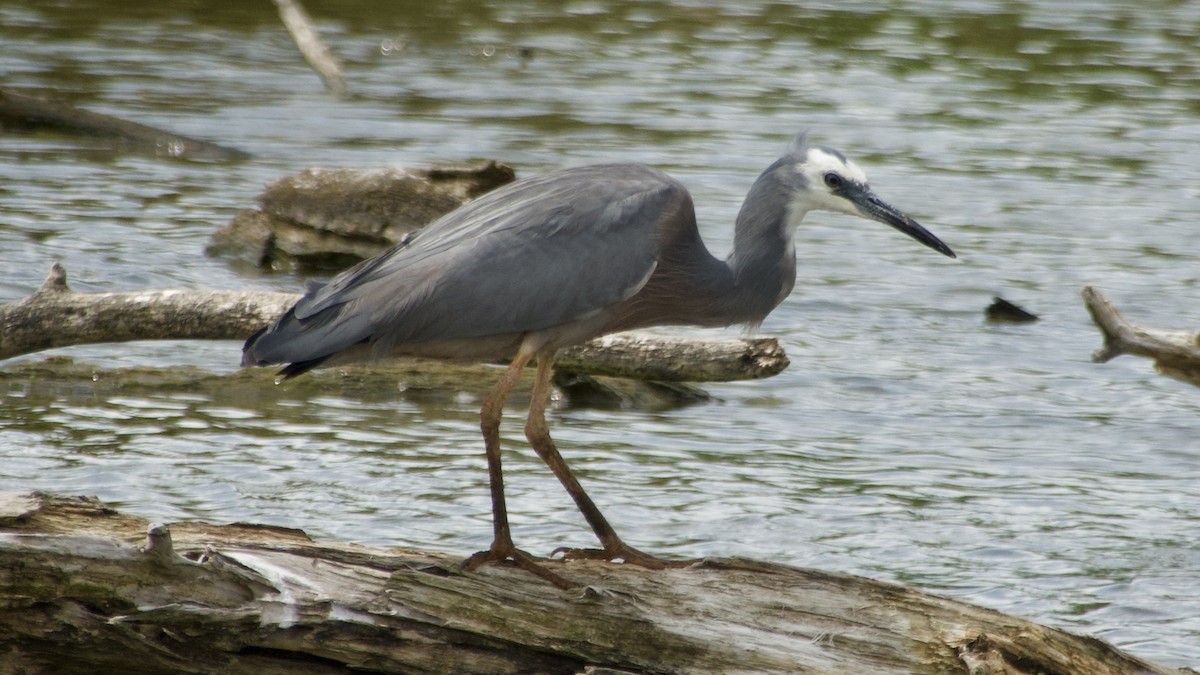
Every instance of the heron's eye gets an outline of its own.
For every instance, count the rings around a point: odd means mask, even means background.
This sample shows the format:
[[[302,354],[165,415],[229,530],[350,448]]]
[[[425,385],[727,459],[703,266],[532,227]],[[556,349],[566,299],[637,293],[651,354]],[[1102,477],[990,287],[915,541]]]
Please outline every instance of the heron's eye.
[[[832,172],[827,172],[823,177],[825,185],[829,188],[835,191],[843,187],[843,178],[836,173]]]

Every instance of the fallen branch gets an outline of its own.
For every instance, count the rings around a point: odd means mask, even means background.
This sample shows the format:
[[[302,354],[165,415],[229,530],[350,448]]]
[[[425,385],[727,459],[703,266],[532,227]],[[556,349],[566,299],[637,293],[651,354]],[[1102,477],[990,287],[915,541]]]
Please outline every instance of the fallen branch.
[[[1155,360],[1157,369],[1163,374],[1200,385],[1200,332],[1151,329],[1139,327],[1125,319],[1102,293],[1094,287],[1086,286],[1082,291],[1084,302],[1093,320],[1104,336],[1104,345],[1092,353],[1092,361],[1102,363],[1125,354],[1149,357]]]
[[[300,298],[298,294],[258,291],[192,291],[178,290],[108,293],[77,293],[68,288],[65,269],[56,263],[42,286],[28,298],[0,307],[0,360],[51,348],[88,343],[180,339],[243,340],[284,311]],[[783,370],[790,363],[775,339],[701,341],[628,333],[602,338],[566,351],[559,357],[560,368],[581,373],[669,381],[726,381],[769,377]]]
[[[348,87],[339,61],[321,39],[311,19],[300,4],[294,0],[273,0],[278,9],[282,21],[305,59],[322,79],[328,91],[336,96],[340,97],[348,94]]]
[[[243,339],[284,311],[300,297],[294,294],[253,291],[193,291],[173,290],[117,293],[77,293],[68,288],[65,269],[56,263],[40,288],[27,298],[0,308],[0,359],[53,348],[81,344],[143,340],[188,339]]]
[[[14,129],[33,130],[47,128],[74,134],[113,140],[138,150],[164,156],[188,159],[225,161],[243,159],[249,156],[247,153],[210,142],[184,136],[139,123],[85,110],[65,102],[21,94],[0,88],[0,129]]]
[[[666,382],[707,382],[758,379],[778,374],[791,363],[775,338],[705,340],[671,337],[635,332],[627,332],[605,336],[563,351],[555,361],[556,368],[572,372]]]
[[[556,571],[581,585],[566,593],[523,571],[497,564],[463,574],[456,558],[434,553],[311,541],[302,531],[258,525],[181,523],[166,527],[117,512],[94,500],[29,493],[0,493],[0,652],[14,672],[250,672],[272,674],[332,672],[423,673],[880,673],[1006,675],[1061,673],[1166,675],[1175,671],[1126,655],[1097,638],[1079,636],[968,604],[860,577],[745,560],[709,559],[688,568],[656,571],[599,561],[547,562]]]

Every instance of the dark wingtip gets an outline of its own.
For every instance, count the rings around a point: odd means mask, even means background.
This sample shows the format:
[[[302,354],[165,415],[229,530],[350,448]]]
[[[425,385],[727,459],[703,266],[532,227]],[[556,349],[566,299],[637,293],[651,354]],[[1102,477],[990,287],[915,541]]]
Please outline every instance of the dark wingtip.
[[[263,366],[283,363],[287,364],[276,373],[284,379],[290,379],[319,367],[337,354],[337,349],[312,358],[287,362],[294,358],[305,354],[294,349],[280,348],[281,337],[277,329],[282,320],[292,316],[292,309],[281,320],[259,330],[249,337],[243,345],[242,366]],[[359,343],[366,343],[368,339],[364,339]]]
[[[282,376],[283,379],[290,379],[305,373],[316,368],[330,357],[326,356],[320,358],[296,362],[290,364],[279,370],[276,374]]]
[[[249,337],[243,344],[241,365],[244,367],[264,365],[266,364],[253,355],[254,344],[268,331],[269,326],[264,326]]]
[[[279,362],[259,358],[254,352],[254,348],[258,339],[268,332],[269,328],[263,328],[248,338],[243,347],[242,367],[271,365]],[[290,379],[317,367],[328,359],[329,355],[317,358],[290,363],[276,373],[285,379]]]

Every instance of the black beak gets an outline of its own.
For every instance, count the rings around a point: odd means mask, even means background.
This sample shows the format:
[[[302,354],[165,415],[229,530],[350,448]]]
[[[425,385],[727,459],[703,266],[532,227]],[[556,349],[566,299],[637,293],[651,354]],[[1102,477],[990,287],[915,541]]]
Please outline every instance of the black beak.
[[[936,236],[910,217],[878,197],[867,186],[850,183],[843,189],[841,194],[852,202],[863,216],[889,225],[932,249],[952,258],[956,258],[956,254]]]

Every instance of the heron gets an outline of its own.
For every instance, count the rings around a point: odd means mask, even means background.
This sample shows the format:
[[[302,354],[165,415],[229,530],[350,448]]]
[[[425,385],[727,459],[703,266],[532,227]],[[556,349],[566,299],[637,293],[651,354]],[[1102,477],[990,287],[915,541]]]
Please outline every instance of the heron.
[[[815,210],[849,214],[884,223],[952,259],[956,254],[929,230],[873,193],[861,168],[836,149],[812,143],[801,133],[753,183],[735,221],[732,250],[723,261],[712,255],[700,238],[692,197],[684,185],[660,170],[641,164],[601,164],[562,169],[523,179],[491,192],[435,220],[410,239],[344,271],[325,284],[313,286],[291,308],[245,342],[242,365],[286,364],[279,372],[286,380],[314,368],[397,356],[509,362],[481,407],[481,426],[488,469],[493,519],[493,544],[463,561],[467,571],[489,562],[509,561],[565,589],[573,585],[512,542],[505,499],[499,432],[504,404],[527,365],[537,364],[524,432],[529,444],[558,479],[598,538],[600,549],[558,549],[563,558],[617,561],[657,570],[683,564],[637,550],[619,537],[565,462],[549,432],[546,416],[554,358],[560,349],[614,332],[662,325],[756,326],[792,292],[796,277],[794,235],[805,215]]]

